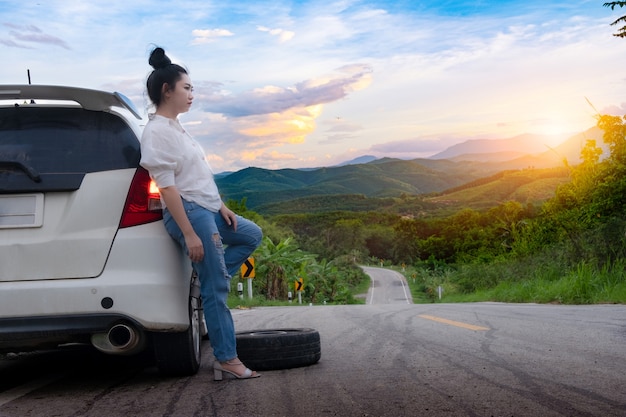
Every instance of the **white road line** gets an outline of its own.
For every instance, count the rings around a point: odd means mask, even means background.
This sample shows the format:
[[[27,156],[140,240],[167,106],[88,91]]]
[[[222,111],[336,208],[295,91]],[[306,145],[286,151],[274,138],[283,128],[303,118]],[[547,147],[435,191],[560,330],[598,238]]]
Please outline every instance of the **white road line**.
[[[406,302],[408,303],[406,304],[411,304],[410,299],[407,293],[407,284],[405,279],[403,275],[396,271],[392,271],[395,272],[397,277],[400,281],[402,286]]]
[[[403,290],[407,304],[411,304],[410,299],[407,293],[407,286],[408,286],[405,279],[403,275],[398,273],[400,280],[402,284]]]
[[[66,374],[54,374],[46,377],[35,380],[11,389],[0,393],[0,407],[25,395],[31,392],[43,387],[56,381],[62,378]]]

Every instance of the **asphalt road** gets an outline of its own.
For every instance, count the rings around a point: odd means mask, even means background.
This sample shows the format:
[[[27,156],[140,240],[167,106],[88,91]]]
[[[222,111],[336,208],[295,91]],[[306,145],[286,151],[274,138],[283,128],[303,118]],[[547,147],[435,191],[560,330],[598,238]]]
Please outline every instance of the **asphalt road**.
[[[404,276],[397,272],[387,269],[372,267],[362,267],[365,273],[369,275],[372,282],[366,298],[366,304],[370,305],[375,304],[411,304],[412,301],[409,287]]]
[[[573,306],[487,303],[413,305],[405,301],[392,304],[373,304],[354,306],[312,306],[270,307],[233,311],[238,330],[312,327],[320,332],[323,356],[318,364],[307,367],[265,372],[259,379],[213,381],[210,343],[205,343],[202,369],[196,376],[185,378],[160,378],[149,358],[126,358],[106,357],[84,348],[73,348],[58,352],[15,355],[0,361],[0,417],[47,416],[145,417],[150,416],[540,416],[625,416],[626,409],[626,305]]]

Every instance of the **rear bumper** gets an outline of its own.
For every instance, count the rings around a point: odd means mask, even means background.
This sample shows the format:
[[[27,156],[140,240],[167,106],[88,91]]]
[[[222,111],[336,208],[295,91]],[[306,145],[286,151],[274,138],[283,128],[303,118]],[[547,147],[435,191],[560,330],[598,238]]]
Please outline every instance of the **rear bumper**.
[[[189,325],[189,304],[191,265],[178,246],[167,234],[161,221],[150,224],[119,230],[113,245],[104,271],[95,278],[0,282],[0,349],[20,348],[27,347],[38,341],[48,343],[68,343],[90,334],[106,331],[116,322],[123,321],[142,331],[153,332],[178,332],[186,330]]]
[[[0,318],[0,351],[11,351],[17,348],[26,349],[31,349],[57,345],[62,343],[79,342],[88,343],[91,334],[108,332],[115,324],[128,324],[141,331],[145,331],[139,323],[127,316],[116,314],[93,314],[78,316],[33,317],[19,318]]]

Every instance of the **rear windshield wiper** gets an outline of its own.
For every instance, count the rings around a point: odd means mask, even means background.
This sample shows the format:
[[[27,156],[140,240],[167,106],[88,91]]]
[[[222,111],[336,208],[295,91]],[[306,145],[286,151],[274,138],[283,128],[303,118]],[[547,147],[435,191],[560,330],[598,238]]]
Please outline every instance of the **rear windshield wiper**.
[[[21,170],[27,174],[33,181],[37,183],[41,182],[41,177],[38,171],[32,167],[22,162],[18,161],[0,161],[0,167],[11,168],[17,168]]]

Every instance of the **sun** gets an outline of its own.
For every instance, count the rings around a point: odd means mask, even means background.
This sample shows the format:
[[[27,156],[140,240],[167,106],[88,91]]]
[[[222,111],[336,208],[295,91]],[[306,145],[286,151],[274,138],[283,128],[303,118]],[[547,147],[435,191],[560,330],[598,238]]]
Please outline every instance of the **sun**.
[[[564,115],[556,113],[558,114],[551,114],[548,116],[541,119],[536,125],[537,133],[550,137],[556,142],[561,142],[566,136],[575,134],[577,131],[576,127],[577,123],[572,120],[570,120]],[[555,145],[559,143],[552,143],[548,145]]]
[[[548,135],[561,135],[570,132],[570,128],[565,124],[560,122],[551,122],[546,125],[544,129],[544,133]]]

